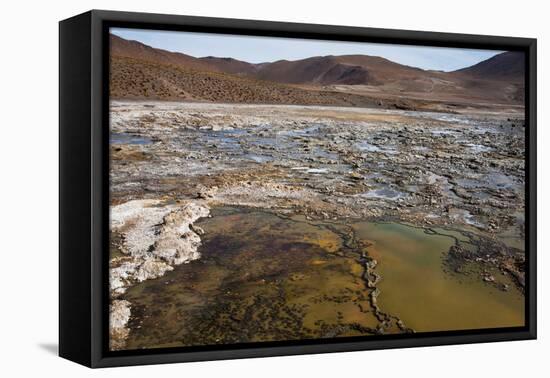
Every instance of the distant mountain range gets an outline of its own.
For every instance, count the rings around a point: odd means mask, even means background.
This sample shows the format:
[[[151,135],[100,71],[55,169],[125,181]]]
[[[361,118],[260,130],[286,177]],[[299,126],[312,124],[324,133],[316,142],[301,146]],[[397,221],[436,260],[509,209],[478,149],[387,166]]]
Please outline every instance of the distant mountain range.
[[[516,52],[504,52],[470,67],[451,72],[425,70],[396,63],[381,57],[361,55],[319,56],[293,61],[281,60],[273,62],[256,64],[229,58],[212,56],[199,58],[184,54],[154,48],[136,41],[130,41],[111,34],[111,95],[116,98],[146,98],[228,102],[309,104],[360,106],[376,106],[406,108],[420,108],[436,103],[454,106],[461,104],[491,103],[521,105],[523,101],[525,64],[523,54]]]

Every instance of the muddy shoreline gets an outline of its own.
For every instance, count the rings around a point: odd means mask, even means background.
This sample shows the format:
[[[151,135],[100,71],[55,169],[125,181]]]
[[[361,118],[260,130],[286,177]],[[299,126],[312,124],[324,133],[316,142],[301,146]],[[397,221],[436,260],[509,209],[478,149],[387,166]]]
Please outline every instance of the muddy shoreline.
[[[380,266],[370,252],[368,238],[358,238],[351,224],[359,222],[395,222],[416,227],[428,235],[452,234],[453,242],[441,259],[442,268],[450,274],[475,277],[475,281],[504,292],[524,288],[524,123],[521,112],[479,112],[451,114],[350,108],[114,101],[111,105],[111,202],[116,215],[132,204],[160,219],[145,225],[128,216],[114,226],[115,254],[111,260],[112,324],[119,325],[111,331],[112,349],[124,349],[129,332],[137,332],[140,310],[139,305],[134,309],[126,289],[162,280],[193,263],[199,263],[205,235],[200,225],[212,209],[229,206],[270,212],[283,219],[303,217],[304,222],[323,222],[325,228],[344,241],[338,253],[361,267],[360,280],[365,292],[365,306],[376,321],[352,324],[343,320],[324,327],[327,335],[369,334],[411,332],[406,320],[385,311],[379,299]],[[128,242],[136,232],[152,236],[141,241],[140,249]],[[298,329],[295,335],[320,337],[317,324],[303,334]],[[196,211],[174,220],[172,228],[167,226],[171,218],[194,206]],[[307,317],[303,312],[288,309],[294,318]],[[236,337],[225,342],[242,342]],[[127,280],[119,286],[121,275]],[[299,303],[306,308],[312,303]],[[191,242],[181,244],[180,238]],[[136,341],[135,347],[145,347]],[[187,227],[178,228],[182,221]]]

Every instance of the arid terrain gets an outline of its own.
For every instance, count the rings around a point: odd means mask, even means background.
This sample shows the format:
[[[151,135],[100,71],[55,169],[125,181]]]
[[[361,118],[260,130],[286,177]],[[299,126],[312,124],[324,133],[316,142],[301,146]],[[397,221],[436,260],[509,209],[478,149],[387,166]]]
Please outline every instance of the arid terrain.
[[[466,69],[449,73],[422,70],[367,56],[319,57],[293,62],[283,61],[257,65],[226,58],[198,58],[160,50],[113,36],[111,65],[110,154],[111,225],[110,286],[111,298],[110,343],[112,350],[239,343],[522,326],[524,322],[525,159],[522,60],[506,52]]]
[[[352,55],[315,57],[297,61],[280,61],[269,63],[253,64],[229,58],[204,57],[200,58],[153,48],[135,41],[128,41],[111,35],[111,98],[116,99],[142,99],[204,101],[230,103],[256,103],[349,106],[446,111],[450,112],[467,107],[480,109],[499,108],[503,105],[521,107],[523,103],[524,81],[524,62],[521,53],[507,52],[468,68],[452,72],[430,71],[401,65],[380,57]]]

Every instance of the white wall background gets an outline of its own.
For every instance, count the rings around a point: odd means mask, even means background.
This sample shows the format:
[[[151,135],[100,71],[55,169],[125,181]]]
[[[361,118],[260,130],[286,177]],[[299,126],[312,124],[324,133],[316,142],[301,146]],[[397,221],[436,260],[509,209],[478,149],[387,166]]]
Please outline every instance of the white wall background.
[[[361,1],[237,0],[134,0],[33,1],[15,0],[2,3],[0,93],[2,100],[0,123],[1,213],[0,281],[0,376],[7,377],[52,375],[76,377],[84,376],[127,377],[173,376],[198,377],[279,377],[329,376],[381,377],[385,376],[460,377],[494,377],[542,376],[549,373],[550,327],[547,319],[549,312],[548,290],[550,271],[546,254],[550,245],[548,234],[550,204],[545,193],[550,184],[548,172],[550,133],[547,123],[550,35],[548,12],[541,0],[490,1],[464,0],[451,2],[418,0]],[[302,356],[109,369],[92,371],[55,356],[57,340],[58,152],[57,98],[58,88],[58,21],[91,8],[331,24],[421,30],[535,37],[539,39],[538,79],[539,133],[539,341],[531,341]]]

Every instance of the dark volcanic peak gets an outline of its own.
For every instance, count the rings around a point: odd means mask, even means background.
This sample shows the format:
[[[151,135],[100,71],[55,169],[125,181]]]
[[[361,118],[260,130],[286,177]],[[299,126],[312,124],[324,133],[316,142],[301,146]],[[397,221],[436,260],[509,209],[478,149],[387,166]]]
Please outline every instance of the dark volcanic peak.
[[[482,79],[490,79],[505,78],[510,79],[523,80],[525,73],[525,54],[522,52],[512,52],[504,52],[470,67],[459,70],[454,72],[465,74]]]
[[[203,57],[198,59],[206,63],[211,66],[215,67],[217,71],[233,74],[246,75],[255,73],[257,70],[257,65],[229,57],[220,57],[209,56]]]
[[[402,64],[394,62],[386,58],[378,56],[360,55],[357,54],[353,55],[348,55],[332,56],[339,60],[360,65],[367,66],[390,66],[394,68],[406,69],[416,71],[424,71],[423,69]]]
[[[356,83],[369,83],[369,74],[367,70],[360,66],[355,66],[344,64],[338,63],[333,66],[327,71],[323,74],[320,81],[323,83],[338,84],[352,85]]]
[[[276,82],[297,84],[312,83],[322,84],[321,77],[337,63],[332,58],[318,57],[309,58],[295,61],[281,60],[265,65],[258,72],[257,77],[262,80],[276,81]]]
[[[318,56],[294,61],[282,60],[264,65],[258,72],[258,78],[266,80],[297,84],[320,84],[324,85],[341,84],[355,85],[359,84],[378,85],[385,82],[399,80],[423,74],[424,70],[399,64],[378,56],[354,55],[345,55],[339,56],[330,55],[326,56]]]

